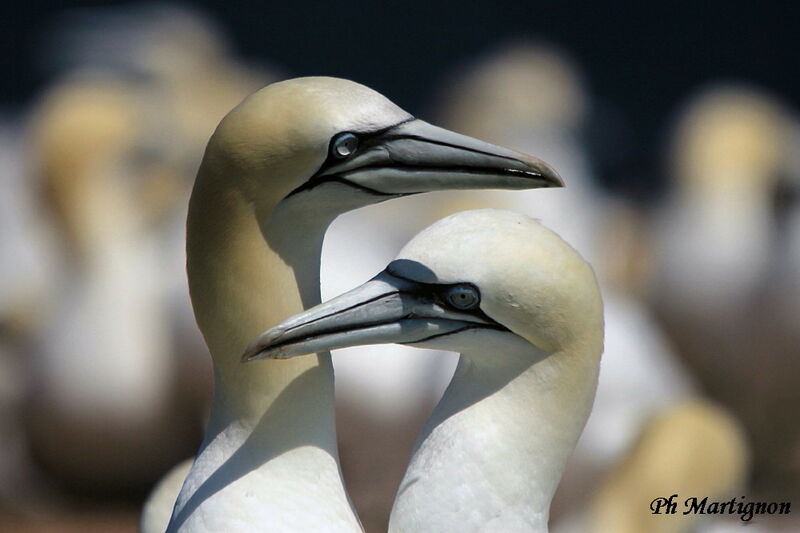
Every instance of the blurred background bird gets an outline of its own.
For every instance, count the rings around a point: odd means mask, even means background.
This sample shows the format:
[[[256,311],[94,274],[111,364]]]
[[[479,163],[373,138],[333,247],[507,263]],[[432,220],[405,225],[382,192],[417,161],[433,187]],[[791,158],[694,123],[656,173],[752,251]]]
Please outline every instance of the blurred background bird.
[[[796,324],[786,323],[783,292],[793,290],[787,275],[790,257],[787,234],[791,232],[785,211],[791,210],[786,183],[790,145],[789,112],[783,103],[763,90],[728,83],[705,89],[684,105],[673,129],[668,166],[672,188],[654,217],[654,256],[650,302],[704,391],[737,414],[753,446],[754,485],[769,492],[798,492],[797,440],[800,416],[784,408],[800,401],[793,376],[798,374]]]
[[[68,484],[118,490],[142,482],[164,467],[160,453],[173,454],[168,447],[181,442],[181,438],[163,438],[158,425],[171,426],[173,368],[168,317],[160,301],[168,287],[158,253],[159,232],[147,215],[170,206],[156,207],[144,197],[148,178],[150,162],[138,150],[146,134],[139,103],[140,94],[116,80],[88,75],[79,80],[66,80],[44,96],[32,120],[32,154],[36,159],[34,172],[41,181],[45,211],[59,230],[61,241],[56,282],[49,315],[35,339],[36,351],[30,361],[31,393],[26,421],[31,448],[45,466]]]
[[[349,213],[335,221],[325,239],[322,267],[322,299],[358,286],[379,271],[414,233],[446,214],[474,207],[504,207],[533,216],[568,240],[595,266],[606,305],[606,347],[595,408],[553,503],[553,531],[695,531],[719,533],[739,527],[729,520],[662,520],[641,510],[642,493],[699,491],[711,497],[747,496],[751,500],[796,500],[800,492],[800,359],[800,122],[797,115],[800,71],[784,54],[800,45],[781,8],[720,1],[689,7],[647,6],[576,12],[573,6],[510,2],[501,9],[487,0],[457,6],[444,2],[324,7],[308,0],[243,6],[206,0],[175,4],[70,5],[57,2],[18,3],[8,8],[0,51],[8,70],[0,96],[0,531],[133,531],[143,498],[169,467],[194,453],[202,433],[212,387],[206,349],[195,324],[186,289],[184,241],[187,200],[207,139],[221,118],[244,97],[272,81],[296,75],[333,75],[359,80],[447,128],[541,156],[559,171],[567,188],[526,192],[464,192],[412,197]],[[455,355],[388,346],[335,351],[338,437],[344,477],[367,532],[383,530],[418,429],[450,380]],[[771,532],[800,530],[793,516],[755,517],[748,530]]]

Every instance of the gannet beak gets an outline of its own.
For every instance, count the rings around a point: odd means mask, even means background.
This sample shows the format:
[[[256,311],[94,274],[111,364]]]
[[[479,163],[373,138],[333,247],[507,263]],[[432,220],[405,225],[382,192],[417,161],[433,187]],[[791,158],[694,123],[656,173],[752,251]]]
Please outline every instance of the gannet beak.
[[[342,161],[330,160],[308,181],[307,187],[327,181],[342,181],[380,195],[404,195],[437,190],[468,189],[500,189],[517,190],[548,187],[562,187],[563,183],[556,171],[540,159],[494,145],[432,125],[417,119],[412,119],[382,131],[370,134],[357,134],[353,140],[357,144],[352,154]]]
[[[360,345],[393,343],[408,344],[417,343],[472,328],[488,328],[506,331],[508,330],[481,312],[460,312],[443,305],[439,293],[451,286],[415,282],[396,276],[385,270],[370,281],[329,301],[294,316],[262,333],[248,348],[241,359],[245,362],[268,358],[282,359],[334,349]]]

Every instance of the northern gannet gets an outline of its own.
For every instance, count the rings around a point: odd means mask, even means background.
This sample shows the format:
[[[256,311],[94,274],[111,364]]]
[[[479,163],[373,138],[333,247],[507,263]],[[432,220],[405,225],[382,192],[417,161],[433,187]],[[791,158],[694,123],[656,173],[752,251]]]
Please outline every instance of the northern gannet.
[[[239,365],[240,354],[255,335],[289,315],[319,302],[319,256],[326,227],[339,213],[388,199],[431,190],[490,187],[516,189],[561,185],[556,173],[540,160],[441,129],[414,118],[381,95],[359,84],[340,79],[313,77],[275,83],[253,94],[225,117],[209,141],[191,196],[187,225],[187,270],[195,316],[214,359],[215,394],[207,433],[175,504],[168,531],[360,531],[360,526],[342,486],[336,450],[333,410],[333,371],[329,354],[250,367]]]
[[[190,454],[197,445],[210,402],[211,365],[204,342],[195,325],[185,277],[185,220],[190,188],[205,143],[226,111],[253,91],[231,81],[221,95],[211,87],[193,92],[176,90],[182,84],[154,80],[133,82],[115,70],[80,69],[61,78],[39,98],[30,116],[30,158],[46,201],[41,217],[61,239],[50,264],[59,285],[49,292],[51,306],[31,350],[32,386],[28,392],[30,410],[25,422],[29,441],[39,460],[69,488],[92,489],[100,492],[142,490],[173,462]],[[215,124],[191,119],[201,107]],[[23,288],[23,277],[17,277],[14,284]],[[193,114],[179,111],[189,106]]]
[[[657,218],[657,246],[660,251],[652,295],[664,312],[687,313],[702,320],[723,314],[738,314],[762,283],[769,261],[774,222],[771,216],[772,203],[780,168],[784,155],[786,126],[782,107],[773,97],[745,86],[719,84],[693,95],[683,107],[673,128],[670,152],[671,191]]]
[[[499,191],[478,195],[467,192],[452,196],[436,218],[473,206],[485,207],[488,200],[493,207],[515,210],[541,219],[575,247],[594,265],[599,254],[597,232],[602,225],[608,201],[607,194],[597,185],[583,139],[583,134],[592,100],[585,86],[581,69],[567,53],[557,47],[524,42],[509,43],[482,57],[454,78],[448,78],[448,85],[441,90],[438,120],[449,128],[523,151],[533,149],[547,154],[546,160],[559,169],[562,175],[569,176],[569,191],[543,191],[544,195],[510,194]]]
[[[58,230],[59,241],[53,263],[55,272],[48,312],[33,340],[28,367],[31,381],[25,425],[27,440],[41,464],[67,487],[103,492],[122,491],[144,486],[169,464],[185,454],[194,434],[179,434],[174,418],[171,381],[173,368],[172,345],[162,298],[159,240],[150,203],[142,200],[150,179],[151,157],[136,157],[149,135],[140,91],[108,73],[93,72],[68,76],[42,95],[30,117],[31,171],[43,193],[42,218]]]
[[[526,216],[511,212],[490,209],[458,213],[442,220],[417,235],[379,275],[354,290],[286,320],[263,333],[246,349],[243,359],[287,359],[276,363],[291,363],[296,355],[358,344],[398,343],[456,351],[462,355],[452,381],[420,434],[412,459],[396,498],[389,529],[393,532],[460,531],[546,532],[550,502],[566,462],[587,420],[594,396],[603,344],[603,312],[599,290],[591,267],[557,235]]]
[[[655,218],[657,259],[649,296],[652,305],[687,364],[709,395],[732,411],[746,428],[751,440],[756,487],[772,490],[797,490],[796,442],[800,434],[800,417],[763,414],[784,412],[784,406],[800,401],[794,377],[800,369],[796,346],[780,328],[780,319],[771,306],[768,287],[783,293],[791,290],[775,269],[776,250],[786,245],[778,244],[779,226],[774,210],[780,175],[790,154],[788,113],[785,104],[762,89],[740,84],[717,84],[693,95],[684,106],[674,126],[670,149],[672,190]]]

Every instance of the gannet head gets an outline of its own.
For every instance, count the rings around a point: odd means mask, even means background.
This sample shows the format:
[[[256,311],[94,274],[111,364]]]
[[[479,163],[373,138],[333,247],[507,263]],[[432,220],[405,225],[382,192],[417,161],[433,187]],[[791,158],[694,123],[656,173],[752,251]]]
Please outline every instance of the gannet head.
[[[448,126],[499,143],[506,139],[524,139],[533,131],[577,131],[585,120],[588,106],[588,99],[580,70],[566,52],[548,44],[523,41],[507,43],[469,67],[444,93],[442,98],[443,118]]]
[[[244,359],[281,358],[362,344],[399,343],[468,353],[477,341],[483,346],[494,342],[526,342],[547,353],[591,347],[598,358],[602,346],[603,324],[601,299],[592,269],[579,254],[554,233],[524,215],[501,210],[488,209],[459,213],[443,219],[417,235],[385,270],[364,285],[285,321],[262,334],[247,350]]]
[[[432,190],[488,188],[517,189],[562,186],[557,174],[542,161],[433,126],[415,118],[375,91],[354,82],[335,78],[309,77],[272,84],[248,97],[222,121],[210,141],[202,166],[210,170],[218,168],[227,176],[234,172],[245,194],[256,204],[266,199],[274,204],[283,200],[315,199],[317,204],[334,206],[340,212],[394,197]]]
[[[786,140],[788,128],[785,111],[779,101],[769,95],[747,87],[732,85],[723,85],[705,90],[689,101],[675,127],[672,144],[673,166],[683,188],[712,197],[732,191],[747,195],[762,196],[771,190],[787,152]]]
[[[82,256],[112,234],[108,229],[119,227],[123,212],[132,219],[157,218],[174,200],[175,194],[170,194],[179,180],[167,160],[167,150],[149,143],[148,121],[142,120],[137,91],[104,73],[89,73],[77,72],[43,94],[36,106],[30,124],[32,152],[36,173],[40,179],[45,202],[71,250]]]

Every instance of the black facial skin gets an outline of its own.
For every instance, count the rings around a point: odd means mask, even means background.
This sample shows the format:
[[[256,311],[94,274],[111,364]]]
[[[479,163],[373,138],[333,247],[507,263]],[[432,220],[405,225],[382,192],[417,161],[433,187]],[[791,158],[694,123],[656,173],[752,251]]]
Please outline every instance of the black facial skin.
[[[400,136],[392,136],[391,131],[399,126],[416,119],[412,117],[392,126],[371,132],[342,131],[334,135],[329,142],[328,155],[326,159],[310,179],[287,195],[287,198],[299,193],[310,190],[327,182],[338,182],[360,189],[373,195],[385,197],[387,199],[406,195],[407,194],[384,193],[361,185],[355,184],[335,175],[324,175],[327,169],[353,156],[357,153],[368,149],[389,139]],[[336,141],[350,136],[354,138],[355,149],[345,156],[340,155],[336,149]]]
[[[468,282],[463,282],[448,284],[427,283],[421,282],[411,279],[399,274],[389,267],[386,272],[397,278],[404,280],[410,283],[411,287],[402,289],[402,292],[414,295],[422,301],[426,300],[444,308],[452,310],[460,313],[474,316],[482,320],[491,322],[497,325],[497,329],[508,329],[496,322],[483,312],[480,308],[481,295],[478,287]],[[450,298],[454,290],[462,290],[465,289],[476,296],[474,303],[465,308],[459,307],[451,302]]]

